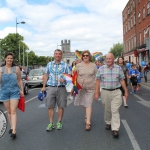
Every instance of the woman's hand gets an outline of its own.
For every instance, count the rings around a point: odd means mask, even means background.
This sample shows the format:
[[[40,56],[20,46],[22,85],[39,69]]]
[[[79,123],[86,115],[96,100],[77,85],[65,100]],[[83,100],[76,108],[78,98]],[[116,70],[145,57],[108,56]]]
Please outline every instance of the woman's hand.
[[[94,94],[94,98],[97,102],[98,100],[98,99],[100,96],[100,92],[98,93],[95,92]]]
[[[22,96],[24,96],[24,92],[22,91],[20,91],[20,96],[24,97]]]

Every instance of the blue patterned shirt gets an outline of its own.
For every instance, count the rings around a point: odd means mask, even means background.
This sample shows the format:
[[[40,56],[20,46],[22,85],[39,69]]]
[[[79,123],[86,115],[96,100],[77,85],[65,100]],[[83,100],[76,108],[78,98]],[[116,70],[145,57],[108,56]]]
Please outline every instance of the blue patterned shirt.
[[[55,61],[53,61],[48,63],[46,68],[45,73],[49,75],[48,82],[47,80],[47,85],[54,86],[65,85],[66,83],[67,82],[62,83],[61,84],[59,80],[62,78],[63,78],[63,73],[70,74],[70,70],[68,64],[62,61],[58,64],[55,63]]]

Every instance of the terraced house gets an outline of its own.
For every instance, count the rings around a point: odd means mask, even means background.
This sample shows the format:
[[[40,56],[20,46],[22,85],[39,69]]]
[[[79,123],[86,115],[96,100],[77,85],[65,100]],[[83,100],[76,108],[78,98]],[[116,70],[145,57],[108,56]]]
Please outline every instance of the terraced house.
[[[125,60],[130,61],[128,62],[138,63],[140,64],[143,60],[147,62],[147,63],[150,62],[150,0],[129,0],[124,9],[122,13],[123,27],[123,36],[124,50],[124,54]]]

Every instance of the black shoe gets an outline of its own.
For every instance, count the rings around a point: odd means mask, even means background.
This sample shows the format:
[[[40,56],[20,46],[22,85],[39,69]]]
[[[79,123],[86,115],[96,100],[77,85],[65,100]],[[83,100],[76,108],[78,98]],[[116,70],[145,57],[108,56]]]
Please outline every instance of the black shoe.
[[[126,104],[123,106],[126,108],[128,108],[128,105]]]
[[[110,124],[106,124],[105,129],[107,130],[111,130],[111,125]]]
[[[112,135],[116,138],[120,137],[119,136],[119,135],[118,131],[113,130],[112,133]]]
[[[16,134],[12,133],[10,137],[13,139],[16,139]]]
[[[11,134],[12,134],[12,130],[14,129],[10,129],[8,133]]]

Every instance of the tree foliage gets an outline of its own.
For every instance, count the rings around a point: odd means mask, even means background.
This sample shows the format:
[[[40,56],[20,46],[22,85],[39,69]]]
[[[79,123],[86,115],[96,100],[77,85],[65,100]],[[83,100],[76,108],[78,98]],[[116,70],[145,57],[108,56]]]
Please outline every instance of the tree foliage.
[[[110,53],[113,53],[114,57],[116,58],[122,55],[123,51],[123,44],[121,43],[116,43],[118,44],[114,44],[112,48],[110,49]]]
[[[28,46],[22,41],[24,40],[23,36],[22,36],[17,33],[18,34],[12,33],[8,34],[3,40],[2,38],[1,45],[2,52],[1,52],[3,57],[2,56],[2,60],[4,56],[6,52],[13,52],[15,56],[15,60],[19,62],[19,49],[20,51],[20,58],[24,57],[23,56],[23,51],[25,52],[29,49]]]

